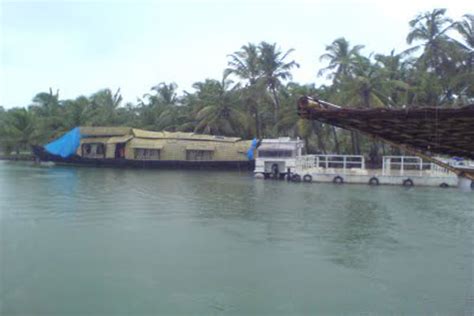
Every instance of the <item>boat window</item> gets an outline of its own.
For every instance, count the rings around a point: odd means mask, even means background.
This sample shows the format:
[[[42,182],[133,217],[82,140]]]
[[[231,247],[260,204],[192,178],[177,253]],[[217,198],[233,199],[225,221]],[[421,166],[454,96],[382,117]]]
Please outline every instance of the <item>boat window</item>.
[[[258,153],[258,157],[267,158],[289,158],[293,156],[293,151],[289,150],[259,150]]]
[[[135,148],[134,151],[134,158],[140,160],[160,160],[160,150],[158,149],[149,149],[139,148]]]
[[[187,150],[186,153],[186,160],[193,161],[206,161],[213,160],[213,151],[207,150]]]
[[[83,144],[82,147],[82,156],[88,158],[105,158],[105,148],[104,144],[100,143],[91,143],[89,144]]]
[[[103,155],[105,151],[104,150],[104,145],[102,144],[97,144],[96,147],[96,154],[99,155]]]

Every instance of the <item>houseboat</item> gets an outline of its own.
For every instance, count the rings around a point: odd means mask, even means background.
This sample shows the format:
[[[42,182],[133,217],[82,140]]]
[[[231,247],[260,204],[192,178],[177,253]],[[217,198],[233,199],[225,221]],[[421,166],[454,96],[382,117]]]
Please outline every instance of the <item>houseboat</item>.
[[[256,146],[256,141],[245,140],[235,137],[228,137],[179,132],[157,132],[125,127],[76,127],[58,139],[44,146],[36,146],[32,149],[38,161],[51,161],[57,163],[77,164],[97,166],[106,166],[158,168],[207,168],[250,170],[254,168],[253,152]]]

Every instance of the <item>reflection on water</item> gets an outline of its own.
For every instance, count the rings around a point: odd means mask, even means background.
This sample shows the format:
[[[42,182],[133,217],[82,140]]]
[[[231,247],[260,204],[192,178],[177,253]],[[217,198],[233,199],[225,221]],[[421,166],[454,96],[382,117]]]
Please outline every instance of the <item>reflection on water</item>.
[[[26,164],[0,162],[0,314],[196,314],[342,314],[346,313],[467,314],[472,313],[473,277],[474,194],[428,188],[375,187],[325,184],[290,184],[285,182],[254,180],[251,174],[234,172],[175,171],[57,167],[37,167]]]
[[[383,210],[377,209],[377,204],[369,201],[365,201],[355,198],[351,198],[347,202],[342,211],[337,216],[331,229],[335,232],[330,250],[333,255],[334,262],[350,267],[356,267],[360,268],[366,266],[370,257],[369,251],[374,248],[374,243],[383,238],[387,228],[382,221],[381,217]]]

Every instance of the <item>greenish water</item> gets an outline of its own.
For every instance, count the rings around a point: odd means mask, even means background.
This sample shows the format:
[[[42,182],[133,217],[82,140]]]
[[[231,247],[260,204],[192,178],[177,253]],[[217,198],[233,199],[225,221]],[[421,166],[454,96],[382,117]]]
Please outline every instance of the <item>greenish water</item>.
[[[474,313],[474,193],[452,189],[385,187],[321,184],[289,184],[285,182],[254,180],[249,173],[102,169],[63,167],[36,167],[26,164],[0,162],[0,315],[118,315],[232,314],[236,315],[359,314],[437,314],[461,315]]]

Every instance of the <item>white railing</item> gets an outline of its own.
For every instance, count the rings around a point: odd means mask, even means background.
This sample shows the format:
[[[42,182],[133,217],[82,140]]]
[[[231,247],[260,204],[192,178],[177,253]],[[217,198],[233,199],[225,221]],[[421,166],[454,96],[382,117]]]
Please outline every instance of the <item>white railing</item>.
[[[406,175],[419,176],[426,176],[430,175],[437,176],[441,176],[451,174],[449,170],[431,162],[424,162],[420,157],[414,156],[382,156],[382,175],[387,176],[393,175],[402,176]],[[338,169],[344,172],[351,170],[365,170],[365,161],[364,156],[358,155],[305,155],[296,158],[296,168],[300,170],[317,169]]]
[[[347,169],[365,169],[365,160],[363,156],[359,155],[305,155],[297,158],[296,163],[297,168],[302,169],[318,168],[322,168],[329,169],[329,168],[342,169],[345,171]]]
[[[383,156],[382,163],[382,175],[392,175],[395,173],[402,176],[406,174],[423,176],[428,172],[432,174],[445,175],[450,173],[450,171],[438,165],[431,162],[424,162],[422,158],[415,156]]]

